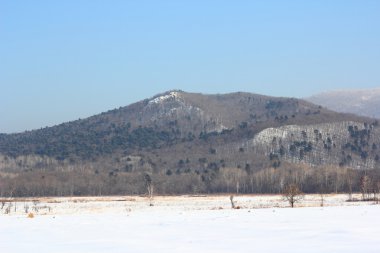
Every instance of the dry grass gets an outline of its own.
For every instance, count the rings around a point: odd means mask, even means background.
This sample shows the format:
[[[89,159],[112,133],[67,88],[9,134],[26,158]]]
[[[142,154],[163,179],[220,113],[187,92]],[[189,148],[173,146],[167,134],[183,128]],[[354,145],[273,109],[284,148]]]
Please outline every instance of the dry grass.
[[[172,210],[172,209],[184,211],[189,210],[226,210],[231,209],[230,195],[224,194],[216,195],[193,195],[171,196],[154,196],[154,207],[149,207],[149,198],[142,196],[114,196],[92,197],[53,197],[12,199],[12,203],[8,201],[4,203],[4,208],[1,212],[0,215],[5,213],[7,207],[18,203],[24,207],[18,209],[16,213],[13,208],[9,208],[9,214],[25,215],[29,211],[24,209],[26,204],[30,206],[34,213],[39,215],[74,214],[83,213],[103,213],[107,212],[118,213],[127,213],[139,211],[154,210]],[[281,208],[289,208],[289,203],[280,195],[270,195],[250,194],[248,195],[235,195],[235,209],[242,209]],[[324,198],[324,206],[335,206],[368,205],[368,202],[347,202],[348,196],[345,194],[327,194]],[[303,200],[294,207],[320,207],[320,196],[317,194],[307,194]],[[359,198],[361,194],[354,194],[353,198]]]

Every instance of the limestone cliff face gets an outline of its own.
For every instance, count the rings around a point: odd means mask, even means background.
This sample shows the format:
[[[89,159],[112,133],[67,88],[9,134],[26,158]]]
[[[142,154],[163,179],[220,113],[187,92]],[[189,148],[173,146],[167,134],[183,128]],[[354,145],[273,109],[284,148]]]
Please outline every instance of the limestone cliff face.
[[[379,129],[359,122],[344,121],[338,122],[299,126],[301,125],[290,125],[277,128],[269,128],[262,131],[253,138],[251,145],[256,147],[256,152],[275,159],[285,160],[294,163],[306,163],[312,166],[321,165],[334,165],[345,166],[358,169],[367,169],[374,168],[378,160],[375,154],[380,135]]]

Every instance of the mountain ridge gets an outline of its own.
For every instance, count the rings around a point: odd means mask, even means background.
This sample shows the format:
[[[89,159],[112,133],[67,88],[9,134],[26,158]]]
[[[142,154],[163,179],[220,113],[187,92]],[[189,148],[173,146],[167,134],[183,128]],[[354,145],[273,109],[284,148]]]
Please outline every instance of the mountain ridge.
[[[265,170],[277,174],[285,180],[288,176],[284,171],[299,168],[313,168],[327,166],[334,166],[345,172],[347,167],[358,170],[377,168],[379,159],[380,133],[378,122],[372,119],[351,114],[338,113],[306,101],[294,98],[274,97],[242,92],[209,95],[172,90],[132,104],[79,120],[63,123],[56,126],[22,133],[0,135],[0,179],[2,173],[11,174],[17,182],[33,177],[36,183],[42,181],[37,175],[50,176],[57,185],[65,184],[65,194],[74,194],[70,189],[67,174],[79,174],[88,181],[76,182],[83,188],[75,194],[90,193],[99,189],[85,182],[96,182],[101,185],[107,184],[107,194],[124,192],[139,193],[144,191],[138,183],[141,174],[147,173],[158,179],[159,192],[172,192],[167,188],[169,183],[174,186],[176,193],[203,192],[224,192],[229,190],[228,175],[235,179],[238,174],[242,185],[249,175],[261,178]],[[279,191],[280,185],[273,188],[266,186],[259,191]],[[250,191],[256,191],[258,186],[251,185]],[[315,173],[310,169],[302,169],[306,173]],[[19,191],[26,195],[27,190],[22,187]],[[310,184],[311,190],[317,187]],[[122,184],[129,181],[130,186]],[[57,191],[56,186],[50,186]]]
[[[369,89],[345,89],[329,91],[323,92],[304,99],[316,104],[319,104],[325,107],[338,112],[353,113],[359,115],[376,118],[380,118],[380,110],[377,109],[380,107],[380,88],[373,88]]]
[[[160,139],[167,138],[185,138],[191,135],[198,136],[202,133],[220,132],[238,127],[241,123],[253,126],[258,131],[264,129],[268,123],[271,126],[279,126],[283,124],[298,124],[317,123],[340,120],[337,114],[304,101],[293,98],[272,97],[255,94],[239,92],[226,94],[206,95],[198,93],[189,93],[176,90],[172,90],[135,103],[83,119],[65,123],[42,129],[7,135],[3,135],[3,139],[10,136],[19,139],[31,138],[36,140],[49,136],[58,137],[66,134],[65,141],[69,140],[71,135],[73,139],[110,137],[115,136],[122,136],[131,131],[138,135],[143,129],[150,132],[162,132],[163,136],[155,136]],[[42,150],[38,151],[34,149],[32,153],[43,154]],[[302,119],[296,118],[297,114],[301,114]],[[5,151],[0,144],[0,151]],[[323,116],[320,118],[321,110],[323,110]],[[311,120],[306,118],[312,114]],[[171,133],[167,133],[167,129],[171,129]],[[24,154],[29,152],[25,150]]]

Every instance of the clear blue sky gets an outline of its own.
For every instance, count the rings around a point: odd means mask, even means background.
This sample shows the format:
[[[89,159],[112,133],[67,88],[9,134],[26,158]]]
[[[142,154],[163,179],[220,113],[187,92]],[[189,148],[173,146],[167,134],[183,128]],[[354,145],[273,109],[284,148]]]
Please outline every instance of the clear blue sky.
[[[38,1],[0,0],[0,132],[16,132],[48,126],[71,120],[82,118],[137,101],[171,89],[208,93],[225,93],[235,91],[244,91],[279,96],[303,97],[326,90],[346,88],[367,88],[380,86],[380,1],[374,0],[266,1],[158,0],[102,1],[90,0]]]

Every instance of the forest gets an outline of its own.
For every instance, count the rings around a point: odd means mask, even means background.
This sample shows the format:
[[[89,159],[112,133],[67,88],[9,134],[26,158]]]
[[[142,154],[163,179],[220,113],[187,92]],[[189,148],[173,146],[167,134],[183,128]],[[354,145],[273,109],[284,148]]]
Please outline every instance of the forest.
[[[147,176],[150,178],[154,193],[160,195],[187,194],[217,194],[221,193],[244,194],[260,193],[271,194],[282,193],[286,185],[296,184],[303,193],[344,193],[363,192],[363,182],[365,178],[365,193],[378,194],[380,187],[380,174],[378,169],[362,171],[330,166],[326,167],[314,168],[303,165],[294,165],[289,164],[276,168],[268,168],[258,171],[252,171],[249,167],[243,168],[228,168],[176,171],[167,170],[160,173],[152,173],[148,171],[138,171],[128,172],[115,170],[108,172],[83,168],[82,170],[23,172],[16,175],[12,174],[4,175],[0,178],[0,197],[70,196],[130,195],[147,195],[146,180]]]

